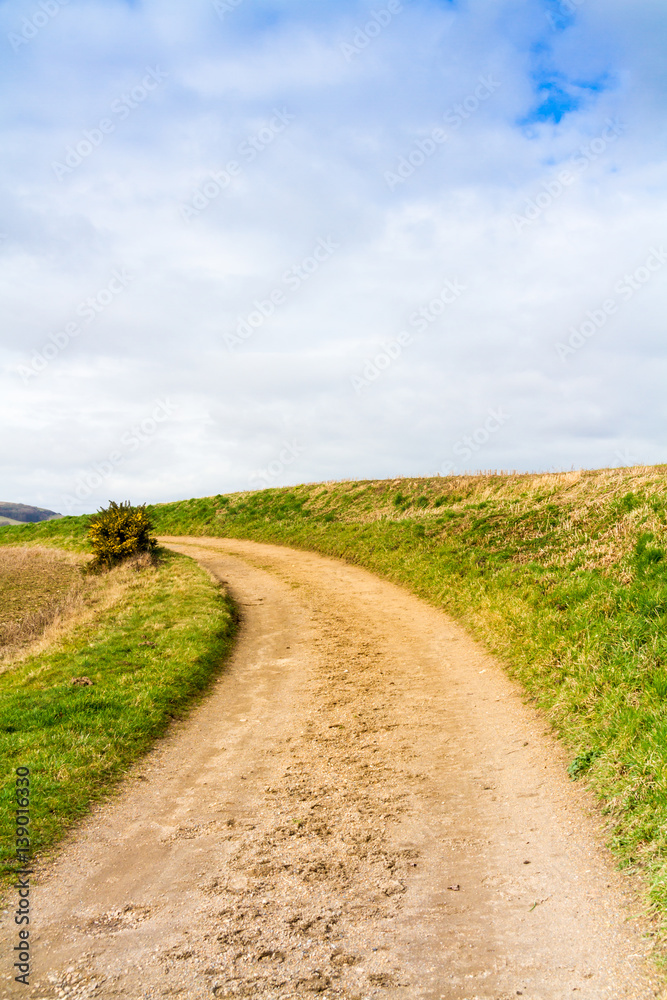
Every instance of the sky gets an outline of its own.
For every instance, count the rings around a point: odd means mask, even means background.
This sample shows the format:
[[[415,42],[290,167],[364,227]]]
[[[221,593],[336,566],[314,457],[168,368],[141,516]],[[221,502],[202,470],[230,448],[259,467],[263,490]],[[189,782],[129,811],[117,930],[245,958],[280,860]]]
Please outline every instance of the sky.
[[[667,462],[666,338],[667,252],[666,93],[667,5],[661,0],[187,0],[0,0],[1,168],[0,203],[0,407],[3,429],[1,498],[72,514],[91,512],[110,501],[153,502],[317,481],[443,475],[482,470],[552,471]]]

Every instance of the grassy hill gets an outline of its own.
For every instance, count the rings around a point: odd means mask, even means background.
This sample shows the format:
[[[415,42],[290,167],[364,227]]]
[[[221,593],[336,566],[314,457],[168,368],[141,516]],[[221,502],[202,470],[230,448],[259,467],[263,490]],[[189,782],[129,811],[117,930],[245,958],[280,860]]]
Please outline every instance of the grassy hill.
[[[68,550],[81,552],[90,551],[87,544],[87,533],[89,522],[89,515],[81,516],[66,516],[39,522],[19,522],[6,526],[0,533],[0,545],[31,545],[40,544],[53,545]]]
[[[160,533],[222,535],[270,541],[314,550],[360,564],[408,588],[454,616],[498,655],[549,719],[571,752],[570,776],[586,776],[602,800],[609,824],[610,842],[624,864],[648,874],[653,902],[667,915],[667,466],[547,475],[499,475],[318,484],[185,501],[152,508]]]
[[[609,826],[609,839],[623,865],[646,874],[653,903],[667,917],[667,466],[547,475],[499,475],[316,484],[183,501],[150,508],[159,533],[229,536],[287,544],[347,559],[400,584],[451,614],[496,653],[553,725],[570,753],[572,778],[586,777],[601,799]],[[29,542],[63,539],[62,544],[80,546],[88,518],[67,519],[3,529],[1,540]]]
[[[53,511],[20,503],[0,502],[0,525],[16,523],[36,523],[61,517],[61,515]]]

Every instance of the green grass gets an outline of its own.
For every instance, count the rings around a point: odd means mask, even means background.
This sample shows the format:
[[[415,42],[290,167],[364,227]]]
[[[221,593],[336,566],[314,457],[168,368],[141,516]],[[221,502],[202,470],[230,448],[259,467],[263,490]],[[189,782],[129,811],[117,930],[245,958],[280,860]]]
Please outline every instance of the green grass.
[[[46,545],[55,543],[59,548],[82,552],[89,552],[90,548],[87,543],[87,532],[90,519],[88,515],[75,517],[70,516],[43,522],[0,526],[0,545],[34,545],[41,544]]]
[[[667,466],[552,475],[499,475],[318,484],[183,501],[151,508],[159,533],[239,537],[285,544],[343,558],[404,586],[455,617],[499,657],[552,724],[570,754],[570,778],[587,780],[600,798],[608,823],[609,840],[623,866],[644,874],[655,909],[667,919]],[[87,518],[65,520],[0,530],[0,541],[45,542],[45,536],[72,548],[82,547]]]
[[[572,780],[585,777],[599,796],[607,818],[609,840],[622,865],[645,874],[654,907],[667,918],[667,471],[666,467],[533,476],[507,475],[323,484],[207,498],[158,506],[152,512],[161,534],[222,535],[268,541],[314,550],[356,563],[406,587],[454,616],[500,657],[534,702],[546,715],[569,751]]]
[[[86,813],[92,802],[109,792],[126,770],[206,687],[223,662],[233,640],[236,625],[229,600],[202,569],[187,557],[166,553],[158,565],[137,570],[126,564],[103,577],[93,599],[100,603],[99,613],[84,615],[55,645],[36,656],[29,656],[0,675],[0,839],[5,886],[13,854],[12,795],[16,767],[29,766],[32,776],[31,850],[41,852],[55,844],[69,826]],[[44,530],[53,542],[53,525],[63,525],[65,538],[76,549],[80,535],[64,522],[46,522],[21,531],[21,541],[44,540]],[[85,676],[94,683],[90,686],[73,686],[72,678]]]

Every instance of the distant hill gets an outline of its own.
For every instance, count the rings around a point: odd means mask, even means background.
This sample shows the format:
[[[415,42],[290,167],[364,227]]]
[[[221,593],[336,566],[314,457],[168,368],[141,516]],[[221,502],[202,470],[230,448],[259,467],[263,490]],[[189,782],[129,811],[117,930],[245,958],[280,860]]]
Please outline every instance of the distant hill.
[[[63,516],[57,512],[20,503],[0,502],[0,525],[23,523],[35,523],[59,518]]]

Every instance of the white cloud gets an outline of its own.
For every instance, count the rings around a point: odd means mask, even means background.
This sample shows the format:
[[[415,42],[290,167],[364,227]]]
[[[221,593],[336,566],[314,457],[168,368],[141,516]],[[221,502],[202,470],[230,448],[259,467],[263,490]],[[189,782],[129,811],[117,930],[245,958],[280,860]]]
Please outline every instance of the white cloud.
[[[93,509],[113,495],[144,501],[246,488],[253,472],[268,468],[288,440],[299,442],[299,453],[273,482],[434,473],[457,442],[480,426],[490,407],[506,406],[512,417],[473,457],[477,467],[537,469],[618,464],[617,452],[648,462],[666,460],[662,435],[665,272],[659,271],[565,364],[553,347],[601,303],[626,272],[636,269],[665,232],[663,6],[647,0],[634,5],[587,0],[565,30],[553,30],[542,1],[455,4],[415,0],[348,64],[339,47],[376,9],[368,3],[244,4],[221,22],[209,3],[111,4],[90,0],[64,8],[29,44],[7,52],[1,74],[12,100],[2,126],[7,165],[0,197],[3,321],[0,348],[6,498],[56,508],[80,475],[105,460],[125,433],[161,397],[173,398],[177,409],[142,449],[129,452],[80,509]],[[153,65],[169,75],[68,175],[58,182],[50,164],[98,123]],[[331,238],[341,246],[280,305],[249,340],[230,353],[223,338],[313,252],[318,240]],[[78,316],[80,304],[107,286],[114,269],[127,269],[135,279],[33,378],[16,374]],[[350,376],[407,326],[415,333],[413,342],[359,397]],[[467,284],[466,294],[422,334],[409,327],[411,314],[435,295],[447,278]],[[600,136],[610,118],[628,127],[552,198],[554,179]],[[181,216],[182,205],[232,159],[241,166],[231,183],[188,223]],[[438,127],[448,138],[392,191],[383,176]],[[269,123],[277,108],[295,119],[250,160],[240,145]],[[22,21],[23,8],[11,2],[0,7],[0,38]],[[481,76],[499,81],[490,98],[454,109],[474,93]],[[517,228],[514,219],[539,198],[543,206],[530,224]],[[566,113],[567,94],[583,97],[578,108]],[[555,79],[560,90],[539,90]]]

